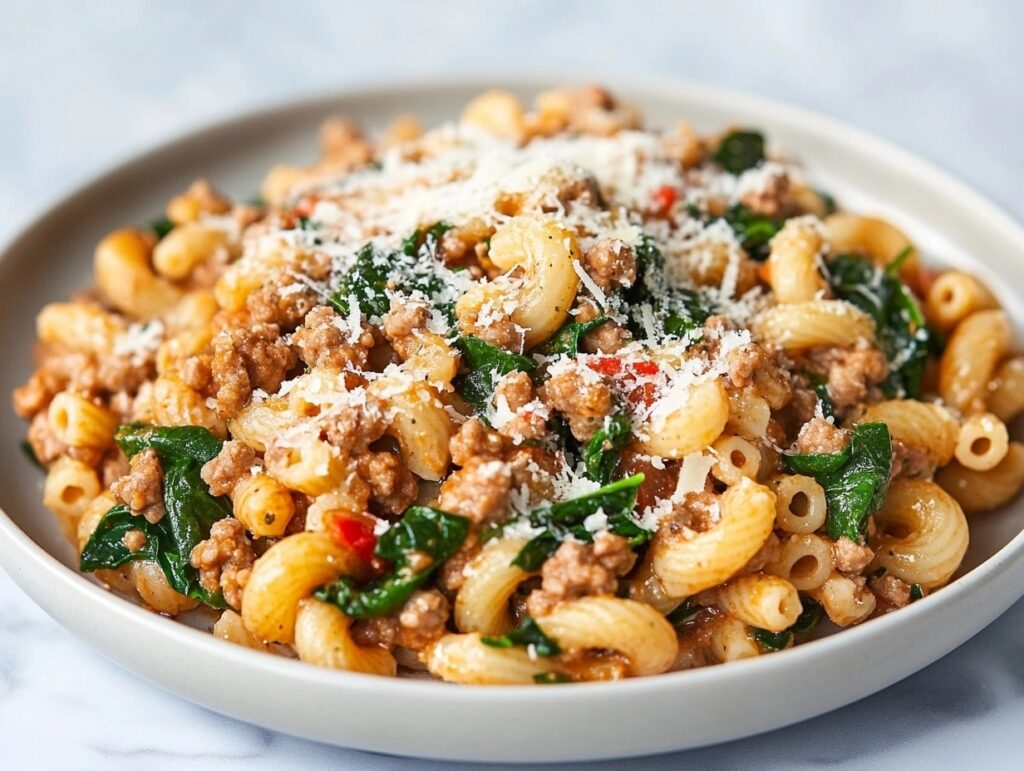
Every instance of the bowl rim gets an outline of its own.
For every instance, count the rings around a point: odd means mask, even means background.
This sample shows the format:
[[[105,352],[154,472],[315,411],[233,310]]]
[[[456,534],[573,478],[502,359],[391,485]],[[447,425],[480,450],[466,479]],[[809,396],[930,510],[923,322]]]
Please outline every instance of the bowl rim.
[[[611,682],[574,683],[570,688],[526,688],[518,686],[458,687],[446,682],[413,678],[390,678],[313,666],[293,659],[270,655],[225,643],[210,634],[143,609],[67,566],[32,539],[0,505],[0,566],[11,567],[17,561],[34,564],[43,580],[55,582],[95,611],[163,636],[168,644],[235,665],[243,664],[255,673],[290,679],[299,684],[338,687],[339,693],[371,691],[377,696],[423,696],[444,694],[472,703],[490,702],[497,698],[522,705],[539,700],[557,703],[575,702],[583,688],[593,697],[660,692],[725,677],[736,677],[828,659],[870,637],[882,634],[886,629],[912,624],[921,615],[941,612],[1024,559],[1024,530],[977,566],[933,594],[895,612],[773,654],[708,667]],[[13,233],[0,246],[0,260],[67,206],[90,196],[94,189],[132,169],[205,137],[293,111],[335,107],[349,100],[398,95],[412,90],[442,93],[456,89],[505,88],[535,92],[544,88],[600,81],[617,93],[678,101],[693,100],[738,113],[755,112],[776,123],[820,135],[848,137],[865,154],[897,166],[924,183],[962,201],[1024,252],[1024,229],[1003,208],[930,161],[848,123],[810,109],[736,90],[685,80],[655,76],[602,76],[597,78],[568,74],[556,78],[538,73],[514,74],[485,73],[477,75],[450,75],[375,79],[361,85],[313,92],[296,97],[273,100],[264,106],[237,110],[212,121],[200,121],[164,139],[125,154],[96,173],[87,173],[68,190],[14,224]]]

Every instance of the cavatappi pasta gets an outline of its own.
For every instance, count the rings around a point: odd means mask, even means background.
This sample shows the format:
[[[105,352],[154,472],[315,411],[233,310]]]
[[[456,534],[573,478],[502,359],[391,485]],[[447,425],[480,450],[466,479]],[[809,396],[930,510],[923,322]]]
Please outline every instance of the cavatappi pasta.
[[[326,121],[318,163],[272,169],[256,202],[236,203],[202,179],[171,200],[160,222],[112,231],[95,249],[95,289],[38,312],[38,369],[14,395],[15,411],[29,422],[26,447],[46,471],[43,498],[79,551],[82,570],[167,616],[213,609],[215,636],[268,655],[291,655],[316,666],[383,675],[410,674],[478,684],[553,683],[642,676],[762,655],[807,640],[821,618],[841,628],[899,608],[945,585],[956,574],[969,543],[968,519],[1009,502],[1024,484],[1024,448],[1006,426],[1024,410],[1024,358],[1012,354],[1010,322],[990,289],[968,272],[925,270],[908,234],[883,219],[840,210],[753,128],[700,136],[683,122],[666,131],[644,128],[639,115],[599,87],[543,92],[531,108],[510,92],[483,93],[453,123],[428,131],[407,115],[374,140],[342,117]]]

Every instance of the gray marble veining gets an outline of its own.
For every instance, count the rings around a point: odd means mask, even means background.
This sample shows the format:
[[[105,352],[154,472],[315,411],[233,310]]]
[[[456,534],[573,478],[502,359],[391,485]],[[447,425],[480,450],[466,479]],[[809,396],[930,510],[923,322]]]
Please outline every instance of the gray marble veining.
[[[779,0],[773,3],[565,2],[310,3],[188,2],[89,3],[5,0],[0,9],[0,241],[9,236],[46,200],[118,158],[201,122],[273,99],[375,79],[438,72],[544,70],[594,73],[650,73],[702,80],[794,102],[835,115],[917,151],[949,169],[1024,218],[1019,181],[1024,165],[1022,93],[1024,6],[1006,2],[926,2],[825,4],[811,0]],[[5,768],[77,768],[211,769],[447,767],[340,750],[283,736],[221,717],[155,689],[91,652],[42,613],[0,572],[0,764]],[[983,633],[933,666],[882,693],[831,714],[768,735],[690,753],[603,765],[609,768],[866,767],[1014,767],[1024,749],[1024,603],[1020,603]]]

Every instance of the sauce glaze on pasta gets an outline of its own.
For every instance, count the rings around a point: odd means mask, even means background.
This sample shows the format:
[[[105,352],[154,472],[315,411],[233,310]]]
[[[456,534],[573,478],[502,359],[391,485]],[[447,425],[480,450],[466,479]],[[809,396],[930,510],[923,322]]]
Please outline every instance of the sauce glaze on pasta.
[[[598,87],[541,93],[530,111],[511,93],[487,92],[468,105],[458,122],[426,132],[408,115],[372,141],[347,119],[331,118],[321,130],[322,160],[308,167],[275,166],[255,203],[233,203],[202,179],[174,199],[153,229],[117,229],[95,251],[95,287],[40,311],[38,369],[14,395],[15,410],[29,422],[27,447],[47,471],[43,497],[79,550],[82,569],[160,613],[175,616],[203,605],[217,610],[214,634],[241,645],[327,667],[388,675],[418,670],[459,683],[551,683],[648,675],[765,654],[806,640],[822,618],[842,627],[900,608],[948,583],[967,551],[970,516],[1008,503],[1024,482],[1024,446],[1009,439],[1006,424],[1024,409],[1023,360],[1010,353],[1010,324],[991,292],[972,275],[924,269],[906,234],[883,220],[840,211],[753,128],[700,137],[684,121],[667,130],[644,129],[638,114]]]

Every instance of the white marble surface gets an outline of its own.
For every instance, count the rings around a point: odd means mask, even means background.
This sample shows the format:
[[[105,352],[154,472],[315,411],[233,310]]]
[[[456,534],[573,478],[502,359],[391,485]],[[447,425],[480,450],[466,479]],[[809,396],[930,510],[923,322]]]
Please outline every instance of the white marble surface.
[[[1009,2],[762,3],[544,2],[319,3],[183,2],[58,2],[3,0],[0,17],[0,241],[48,199],[124,154],[204,121],[272,99],[384,77],[440,72],[537,70],[648,73],[699,79],[799,103],[846,119],[935,160],[1024,218],[1019,181],[1024,166],[1023,67],[1024,6]],[[218,716],[147,686],[85,648],[41,612],[0,571],[0,768],[246,769],[331,767],[380,769],[418,764],[335,749],[268,732]],[[1024,602],[971,642],[904,683],[845,709],[785,730],[716,748],[611,766],[627,768],[837,767],[1019,767],[1024,741]]]

